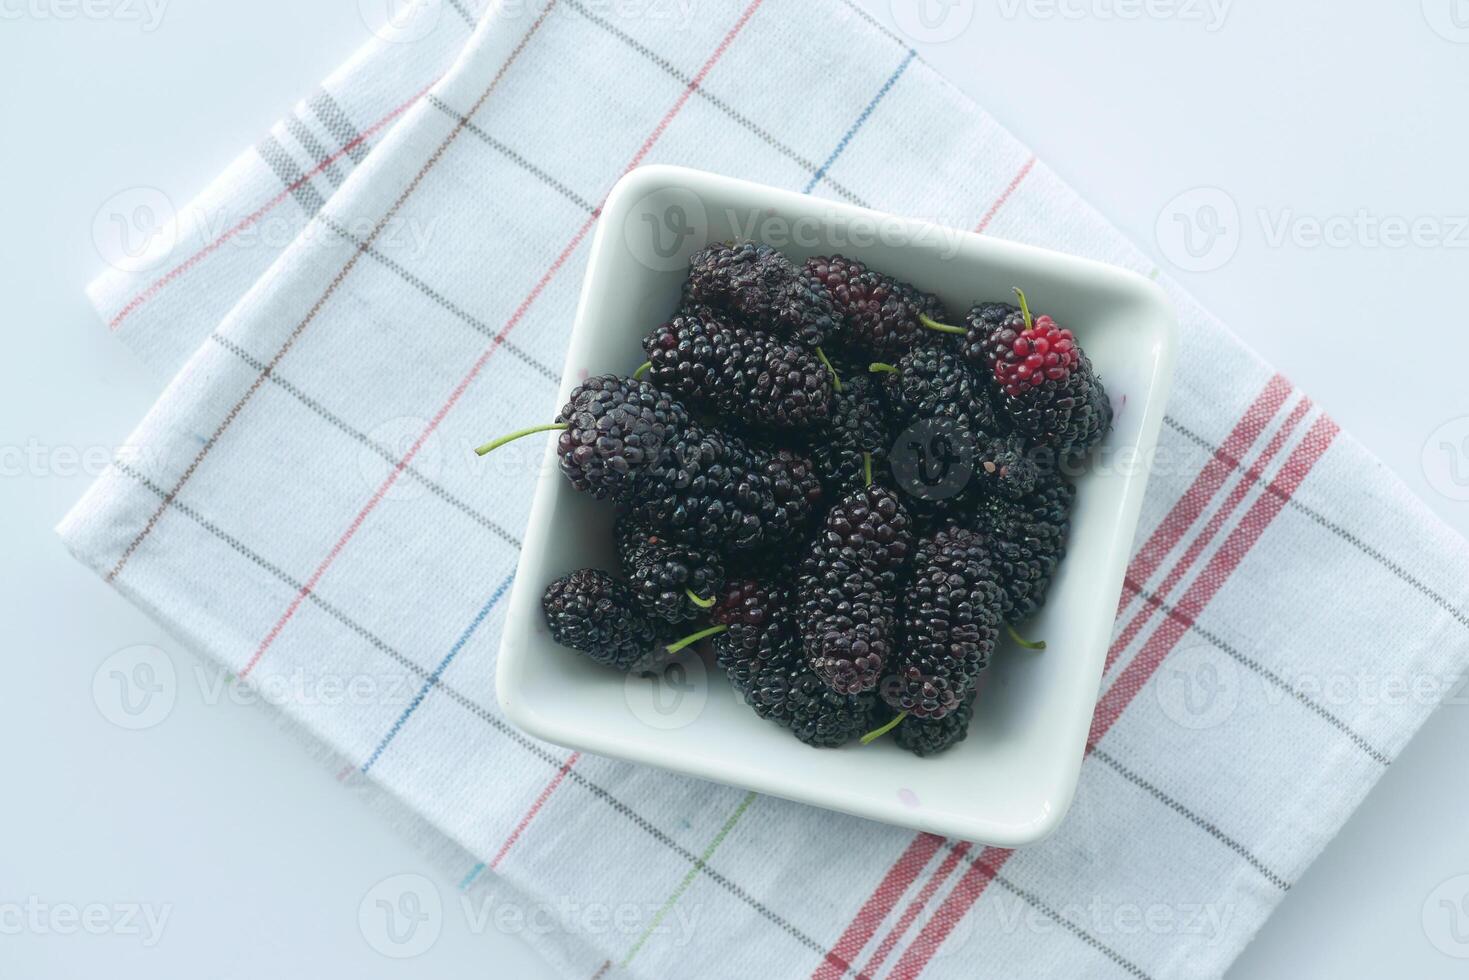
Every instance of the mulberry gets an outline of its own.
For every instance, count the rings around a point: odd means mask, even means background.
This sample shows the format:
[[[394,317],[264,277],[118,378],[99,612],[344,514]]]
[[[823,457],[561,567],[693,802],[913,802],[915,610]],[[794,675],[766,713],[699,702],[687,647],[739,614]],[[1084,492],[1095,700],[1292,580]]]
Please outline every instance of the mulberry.
[[[643,341],[650,367],[648,378],[654,385],[696,406],[706,408],[750,425],[783,429],[807,428],[827,420],[832,386],[828,370],[811,350],[779,341],[770,334],[728,323],[707,308],[689,308],[655,330]]]
[[[837,255],[811,258],[805,265],[806,273],[825,286],[846,322],[846,341],[873,354],[896,354],[937,338],[926,329],[923,320],[942,321],[949,316],[938,298],[892,278],[872,271],[859,261]]]
[[[621,569],[640,608],[647,614],[669,623],[684,622],[699,616],[714,602],[723,583],[724,569],[719,557],[681,543],[669,541],[651,526],[625,514],[615,523],[614,536]]]
[[[938,719],[954,710],[973,688],[976,679],[991,657],[1002,621],[1004,595],[981,534],[952,527],[920,542],[915,550],[913,576],[901,599],[901,617],[904,643],[902,652],[894,659],[894,672],[882,681],[881,696],[894,709],[922,719]]]
[[[543,610],[552,637],[558,644],[581,652],[597,663],[623,670],[629,669],[651,652],[655,636],[653,624],[638,609],[632,591],[600,569],[582,569],[557,580],[544,593],[542,602]]]
[[[685,289],[685,300],[731,312],[753,327],[771,332],[808,347],[822,345],[838,333],[842,320],[827,289],[820,281],[795,268],[781,252],[766,245],[748,242],[714,244],[694,255]]]
[[[813,671],[838,693],[849,694],[874,689],[892,649],[895,637],[896,585],[899,571],[909,558],[912,545],[911,521],[896,494],[885,488],[871,485],[842,499],[827,515],[798,581],[805,652]]]

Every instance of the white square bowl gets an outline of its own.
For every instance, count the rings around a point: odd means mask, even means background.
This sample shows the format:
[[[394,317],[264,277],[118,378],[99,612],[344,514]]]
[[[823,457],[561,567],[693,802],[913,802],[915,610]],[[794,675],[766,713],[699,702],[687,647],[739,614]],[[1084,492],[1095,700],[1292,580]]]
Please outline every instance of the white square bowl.
[[[619,675],[551,642],[539,602],[548,583],[577,567],[617,568],[611,542],[612,507],[574,492],[557,470],[552,439],[539,482],[508,612],[496,678],[499,702],[509,719],[526,732],[555,743],[936,834],[1005,847],[1032,844],[1058,827],[1073,798],[1146,481],[1146,467],[1113,465],[1129,451],[1146,460],[1156,445],[1172,374],[1177,336],[1176,315],[1159,287],[1138,275],[1099,263],[692,170],[660,166],[635,169],[610,194],[593,244],[563,376],[561,400],[588,374],[629,372],[643,360],[639,340],[675,310],[691,253],[711,242],[743,237],[766,241],[797,261],[838,251],[939,295],[957,317],[978,300],[1007,299],[1016,284],[1026,289],[1032,305],[1072,329],[1087,349],[1118,411],[1098,465],[1081,477],[1068,550],[1042,613],[1025,630],[1049,644],[1041,654],[1002,643],[982,684],[969,737],[937,758],[918,759],[887,740],[829,750],[812,749],[751,712],[712,663],[687,655],[658,676]]]

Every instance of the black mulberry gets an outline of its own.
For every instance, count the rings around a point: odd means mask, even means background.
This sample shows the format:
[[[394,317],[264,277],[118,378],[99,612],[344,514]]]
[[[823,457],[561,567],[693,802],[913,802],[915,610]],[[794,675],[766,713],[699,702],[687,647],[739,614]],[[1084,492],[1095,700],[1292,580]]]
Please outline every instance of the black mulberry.
[[[707,308],[688,308],[655,330],[642,342],[651,366],[648,378],[656,386],[695,405],[754,426],[784,429],[806,428],[824,421],[828,417],[832,387],[829,373],[813,351],[778,340],[773,335],[728,322]]]
[[[893,672],[882,681],[881,696],[892,707],[921,719],[938,719],[954,710],[973,688],[978,675],[989,662],[1002,622],[1004,595],[982,536],[966,529],[950,527],[920,542],[915,549],[912,578],[901,598],[902,651],[893,661]]]
[[[842,321],[824,284],[793,266],[781,252],[764,244],[744,242],[714,244],[693,256],[684,295],[690,303],[707,305],[735,314],[752,327],[773,333],[808,347],[820,346],[838,333]]]
[[[550,632],[557,643],[585,654],[596,663],[626,671],[651,652],[656,633],[652,622],[639,611],[631,590],[600,569],[582,569],[557,580],[544,592],[542,606]]]
[[[927,721],[914,717],[907,718],[895,729],[894,738],[899,746],[920,757],[928,757],[946,751],[966,739],[973,715],[974,700],[972,696],[962,701],[955,710],[940,719]]]
[[[809,259],[805,265],[806,273],[825,286],[846,322],[846,342],[874,354],[897,354],[919,344],[936,340],[937,336],[924,328],[922,317],[941,322],[949,315],[937,297],[885,275],[871,271],[862,262],[836,255]]]
[[[1036,490],[1017,501],[994,498],[983,500],[973,512],[966,516],[966,523],[981,536],[997,572],[1004,593],[1003,616],[1007,624],[1018,624],[1035,614],[1043,605],[1056,568],[1064,555],[1070,527],[1070,513],[1075,497],[1075,487],[1059,474],[1048,474],[1042,478]]]
[[[735,688],[742,694],[747,694],[756,675],[763,664],[778,657],[787,656],[790,648],[800,649],[800,638],[789,604],[788,590],[781,586],[765,585],[751,579],[731,581],[709,616],[714,624],[726,627],[725,632],[716,635],[712,642],[718,664],[725,670]]]
[[[670,541],[651,526],[625,514],[615,523],[614,536],[621,569],[638,604],[645,613],[669,623],[684,622],[702,615],[706,607],[702,602],[713,603],[723,584],[724,570],[719,557],[685,544]]]
[[[974,473],[982,489],[991,494],[1018,500],[1033,491],[1044,473],[1052,466],[1047,453],[1042,449],[1031,450],[1022,436],[1013,433],[1001,436],[982,435],[977,438]]]
[[[981,380],[975,377],[963,359],[949,350],[936,347],[920,347],[906,353],[891,365],[874,362],[872,369],[880,380],[887,399],[892,424],[894,428],[936,418],[951,419],[973,433],[995,431],[996,424],[987,389]]]
[[[661,457],[667,446],[681,436],[690,423],[687,413],[681,405],[648,383],[611,375],[590,378],[575,389],[556,421],[566,426],[557,438],[561,469],[576,489],[602,498],[627,499],[634,491],[639,478]]]
[[[760,662],[753,674],[745,698],[758,715],[788,728],[802,742],[817,747],[837,747],[860,736],[865,729],[876,699],[872,693],[841,694],[829,687],[807,665],[799,642],[789,642],[777,648],[773,656]]]
[[[819,498],[820,488],[809,463],[790,453],[772,453],[754,450],[736,437],[717,430],[692,426],[665,453],[641,483],[632,513],[679,540],[703,547],[731,551],[742,551],[782,542],[804,529],[810,517],[813,498]]]
[[[841,390],[832,393],[830,416],[827,425],[812,434],[810,457],[820,479],[828,494],[836,498],[866,485],[867,455],[874,473],[880,473],[886,465],[889,438],[886,413],[879,396],[877,383],[868,375],[864,365],[862,370],[842,371]]]
[[[799,596],[804,646],[811,669],[838,693],[849,694],[874,689],[894,645],[896,588],[899,572],[909,558],[912,545],[911,521],[894,492],[876,485],[856,491],[836,504],[828,513],[799,578]]]

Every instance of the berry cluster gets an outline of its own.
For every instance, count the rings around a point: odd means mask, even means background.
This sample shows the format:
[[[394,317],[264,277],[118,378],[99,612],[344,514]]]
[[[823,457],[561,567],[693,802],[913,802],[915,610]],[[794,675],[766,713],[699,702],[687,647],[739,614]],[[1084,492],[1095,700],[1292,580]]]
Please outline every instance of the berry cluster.
[[[554,422],[491,442],[481,453],[535,431],[556,430],[559,465],[573,487],[617,506],[613,537],[620,576],[583,568],[550,585],[542,604],[552,638],[604,665],[625,671],[696,652],[701,641],[753,711],[812,746],[833,747],[895,731],[892,742],[919,757],[940,753],[965,740],[978,704],[981,677],[1004,633],[1033,650],[1014,630],[1040,610],[1066,547],[1076,489],[1066,476],[1111,428],[1111,403],[1077,337],[1049,316],[1034,316],[1018,289],[1019,304],[981,302],[956,326],[939,298],[841,255],[812,258],[800,266],[766,245],[737,242],[713,245],[694,255],[678,308],[642,342],[646,362],[630,376],[602,375],[580,383]]]

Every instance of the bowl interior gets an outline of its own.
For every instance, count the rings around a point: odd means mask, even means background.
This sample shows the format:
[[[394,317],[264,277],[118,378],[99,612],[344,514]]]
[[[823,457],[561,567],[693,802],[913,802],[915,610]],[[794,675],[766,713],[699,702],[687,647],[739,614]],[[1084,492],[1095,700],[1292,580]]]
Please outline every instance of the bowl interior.
[[[929,831],[1011,847],[1031,842],[1052,830],[1071,803],[1146,475],[1121,463],[1155,445],[1172,364],[1175,319],[1157,287],[1133,274],[1090,262],[693,171],[656,166],[630,174],[609,199],[593,250],[564,376],[563,396],[587,374],[630,371],[643,360],[639,340],[676,307],[690,254],[707,242],[739,237],[764,240],[796,260],[837,251],[938,294],[958,317],[976,300],[1008,299],[1015,284],[1026,289],[1033,309],[1052,314],[1083,342],[1113,400],[1117,420],[1096,462],[1081,479],[1069,547],[1044,611],[1024,631],[1049,643],[1047,651],[1033,654],[1004,641],[982,683],[969,738],[936,759],[916,759],[890,741],[833,750],[810,749],[750,712],[711,662],[688,655],[655,676],[623,677],[550,642],[538,601],[548,583],[578,566],[616,567],[610,540],[611,507],[573,492],[556,471],[553,446],[543,466],[503,641],[497,693],[512,722],[551,741]]]

